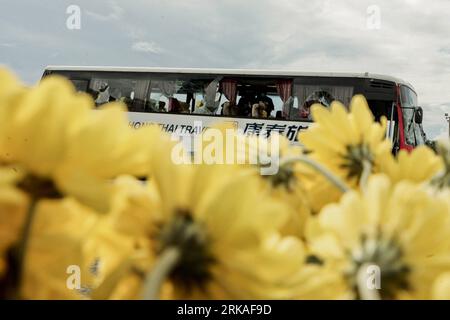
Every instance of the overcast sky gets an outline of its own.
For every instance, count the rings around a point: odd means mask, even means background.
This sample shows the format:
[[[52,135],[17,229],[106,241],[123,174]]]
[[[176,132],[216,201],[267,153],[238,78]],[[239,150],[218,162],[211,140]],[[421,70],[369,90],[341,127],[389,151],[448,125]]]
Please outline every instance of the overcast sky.
[[[242,68],[286,69],[304,71],[349,72],[366,72],[386,74],[402,78],[413,84],[419,96],[419,104],[425,107],[425,128],[430,138],[448,135],[444,112],[450,112],[450,0],[253,0],[129,0],[125,1],[103,0],[90,1],[86,0],[0,0],[0,63],[14,69],[26,83],[35,83],[40,77],[45,66],[53,64],[77,65]],[[70,30],[66,25],[69,15],[65,12],[70,5],[77,5],[81,10],[81,29]]]

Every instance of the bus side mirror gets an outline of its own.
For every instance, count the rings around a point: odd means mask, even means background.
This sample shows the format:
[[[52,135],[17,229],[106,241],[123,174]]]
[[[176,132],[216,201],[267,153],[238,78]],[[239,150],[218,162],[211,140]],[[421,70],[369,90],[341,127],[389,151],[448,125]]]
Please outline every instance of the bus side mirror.
[[[415,113],[415,118],[414,120],[416,124],[422,124],[423,120],[423,111],[422,106],[421,108],[420,106],[416,108]]]

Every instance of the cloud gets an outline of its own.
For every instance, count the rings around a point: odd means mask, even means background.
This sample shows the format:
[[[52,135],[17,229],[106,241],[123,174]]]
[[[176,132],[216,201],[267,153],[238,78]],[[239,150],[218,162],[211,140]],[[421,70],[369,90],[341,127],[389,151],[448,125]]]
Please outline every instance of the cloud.
[[[15,43],[0,43],[1,48],[2,47],[9,48],[13,48],[17,46],[17,44]]]
[[[150,53],[154,54],[158,54],[162,52],[163,51],[161,47],[159,46],[154,42],[139,41],[141,42],[137,42],[133,43],[132,48],[132,50],[139,52]]]
[[[448,123],[445,118],[445,113],[450,114],[450,101],[449,103],[424,105],[423,107],[424,111],[424,128],[426,132],[429,139],[434,139],[441,138],[449,136],[449,127]]]
[[[438,135],[434,137],[433,136],[433,140],[448,140],[449,138],[449,133],[447,128],[447,130],[443,129],[442,129]]]
[[[86,14],[91,17],[97,20],[102,21],[121,20],[121,17],[122,19],[124,13],[124,9],[118,5],[114,3],[111,6],[112,11],[108,14],[104,14],[86,10]]]

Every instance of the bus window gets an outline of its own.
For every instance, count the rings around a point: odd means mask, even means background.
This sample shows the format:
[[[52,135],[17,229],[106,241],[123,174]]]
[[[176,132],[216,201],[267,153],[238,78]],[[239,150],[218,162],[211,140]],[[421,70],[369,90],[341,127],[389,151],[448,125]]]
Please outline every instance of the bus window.
[[[155,92],[154,90],[150,91],[148,96],[148,100],[146,104],[146,111],[153,112],[161,112],[163,113],[168,112],[168,98],[163,95],[163,94],[159,92]]]
[[[279,95],[270,94],[266,95],[270,98],[273,104],[273,110],[269,115],[270,118],[283,119],[284,119],[282,115],[283,107],[284,104]]]
[[[71,80],[76,90],[76,91],[81,92],[87,92],[88,90],[89,85],[89,81],[87,80],[82,79],[78,80],[79,79],[74,79],[72,80]]]
[[[215,114],[218,108],[221,98],[218,92],[218,80],[210,79],[178,79],[174,80],[170,79],[162,79],[154,78],[150,82],[146,107],[147,112],[191,113],[206,114]]]
[[[267,94],[267,89],[260,87],[258,88],[247,85],[240,87],[239,93],[237,97],[238,103],[236,106],[237,111],[236,112],[239,116],[244,117],[258,118],[263,119],[270,118],[274,108],[273,100],[271,95]]]
[[[197,95],[197,103],[195,107],[194,113],[197,114],[216,115],[219,111],[222,99],[222,95],[219,89],[220,83],[220,79],[218,78],[209,82],[209,81],[203,83],[201,91]]]
[[[173,80],[157,79],[152,79],[150,82],[149,91],[147,95],[148,101],[146,102],[145,111],[150,112],[173,112],[177,105],[175,96],[180,89],[183,84],[178,81]]]
[[[266,119],[287,119],[286,109],[286,105],[290,105],[292,100],[291,94],[292,90],[292,79],[281,79],[241,78],[237,80],[236,99],[237,103],[235,106],[237,115],[240,117],[246,117]]]
[[[230,117],[234,117],[238,116],[238,111],[236,103],[237,97],[237,87],[238,81],[235,79],[227,78],[220,79],[218,91],[216,95],[216,101],[220,107],[217,110],[216,115],[218,115]]]
[[[251,117],[252,105],[255,99],[255,93],[250,89],[250,85],[248,85],[240,84],[239,86],[238,84],[237,101],[237,110],[238,116],[245,117]]]
[[[354,88],[349,86],[318,85],[307,85],[299,83],[294,83],[294,98],[295,102],[289,110],[289,120],[312,120],[311,109],[312,105],[317,103],[329,108],[332,102],[336,100],[341,102],[346,106],[348,106],[353,96]]]
[[[145,80],[119,79],[97,78],[93,78],[90,82],[87,92],[91,94],[97,106],[110,102],[117,101],[125,102],[129,111],[141,112],[144,108],[146,99],[146,93],[148,88],[149,82]]]
[[[393,102],[394,101],[378,100],[367,100],[368,104],[371,111],[375,119],[375,121],[380,122],[381,118],[384,117],[389,121],[397,121],[397,115],[395,111],[396,110],[392,108]]]
[[[238,115],[236,103],[232,103],[224,94],[220,95],[219,107],[216,112],[216,115],[224,116],[229,117],[237,117]]]

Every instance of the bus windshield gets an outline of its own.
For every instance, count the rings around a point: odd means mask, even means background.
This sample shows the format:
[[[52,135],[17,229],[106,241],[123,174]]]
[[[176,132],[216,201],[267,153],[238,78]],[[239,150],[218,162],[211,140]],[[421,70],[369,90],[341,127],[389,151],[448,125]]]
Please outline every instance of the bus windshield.
[[[402,109],[404,124],[405,137],[406,143],[412,146],[422,145],[426,143],[426,138],[423,130],[422,125],[415,122],[415,115],[418,106],[416,93],[413,90],[406,86],[401,86],[401,95]]]

